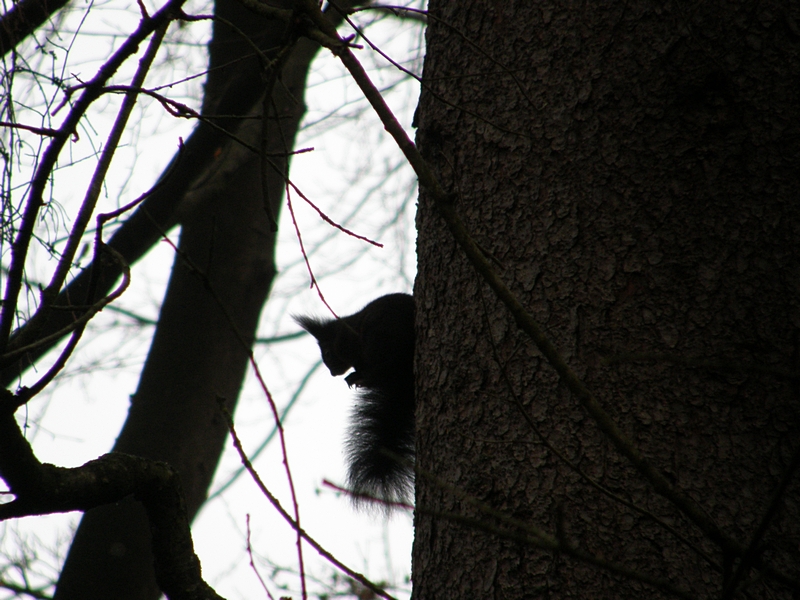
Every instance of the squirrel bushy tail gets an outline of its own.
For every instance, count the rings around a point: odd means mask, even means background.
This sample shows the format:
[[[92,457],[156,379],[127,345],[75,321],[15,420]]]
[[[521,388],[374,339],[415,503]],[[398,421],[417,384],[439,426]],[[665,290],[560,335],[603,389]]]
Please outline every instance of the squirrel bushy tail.
[[[359,398],[354,408],[346,446],[349,466],[348,473],[348,485],[355,493],[380,498],[388,502],[406,502],[413,494],[414,468],[414,414],[413,391],[400,388],[365,388],[360,391]],[[356,495],[355,502],[360,504],[360,500]]]

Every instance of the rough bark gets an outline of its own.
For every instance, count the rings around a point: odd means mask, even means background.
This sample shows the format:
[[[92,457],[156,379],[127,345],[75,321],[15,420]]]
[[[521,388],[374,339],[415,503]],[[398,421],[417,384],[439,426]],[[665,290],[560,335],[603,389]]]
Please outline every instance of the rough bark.
[[[445,2],[431,4],[423,89],[418,116],[420,149],[455,200],[456,210],[503,278],[619,426],[679,492],[693,499],[734,543],[726,554],[620,455],[475,272],[446,229],[427,191],[422,188],[418,217],[417,340],[417,504],[414,561],[415,598],[614,598],[671,597],[666,591],[524,542],[521,524],[540,526],[558,540],[670,584],[696,598],[719,597],[762,522],[767,527],[750,566],[742,570],[752,598],[790,598],[800,579],[798,477],[791,478],[800,443],[798,394],[800,235],[800,51],[797,44],[800,7],[792,1],[616,4]],[[546,446],[522,416],[515,395],[546,440],[595,481],[650,513],[645,515],[598,491]],[[515,526],[477,507],[475,501],[518,521]],[[788,486],[770,513],[771,496],[788,476]],[[688,543],[683,543],[649,515],[670,524]]]

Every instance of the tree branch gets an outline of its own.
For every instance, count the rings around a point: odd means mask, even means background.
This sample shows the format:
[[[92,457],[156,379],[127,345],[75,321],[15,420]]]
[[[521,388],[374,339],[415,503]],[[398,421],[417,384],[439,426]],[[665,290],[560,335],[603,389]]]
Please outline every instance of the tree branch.
[[[0,354],[5,350],[16,314],[18,296],[21,286],[28,249],[40,208],[44,205],[43,194],[59,155],[69,136],[76,128],[88,108],[102,92],[103,87],[108,80],[128,58],[137,52],[140,44],[153,32],[180,14],[180,8],[186,0],[169,0],[166,5],[150,18],[143,19],[137,28],[102,67],[91,81],[84,86],[83,92],[77,100],[59,129],[60,135],[53,138],[41,157],[31,182],[20,226],[11,248],[11,259],[2,308],[0,312]]]
[[[388,600],[396,600],[391,595],[361,574],[354,571],[336,558],[305,531],[300,526],[283,507],[278,499],[271,493],[262,480],[249,459],[236,432],[230,412],[225,409],[224,405],[220,403],[234,446],[238,453],[242,463],[262,493],[286,522],[308,543],[322,556],[347,575],[371,590],[377,595]]]
[[[166,463],[120,453],[109,453],[76,468],[63,468],[39,462],[22,433],[12,413],[4,410],[0,416],[0,475],[15,496],[13,501],[0,505],[0,521],[18,517],[88,510],[103,505],[119,501],[131,494],[143,504],[150,524],[157,582],[160,588],[170,600],[223,600],[202,578],[199,560],[194,551],[180,480],[176,471]]]
[[[4,56],[11,50],[15,48],[17,44],[45,22],[48,18],[67,4],[68,0],[22,0],[0,18],[0,55]]]

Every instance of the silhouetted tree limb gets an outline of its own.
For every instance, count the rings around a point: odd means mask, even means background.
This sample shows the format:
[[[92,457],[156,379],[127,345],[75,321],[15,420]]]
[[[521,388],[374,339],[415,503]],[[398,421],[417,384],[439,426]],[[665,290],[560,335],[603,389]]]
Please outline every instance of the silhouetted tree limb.
[[[10,51],[15,48],[18,43],[33,32],[55,13],[66,5],[68,0],[22,0],[0,18],[0,55],[4,56]]]
[[[0,475],[15,497],[13,501],[0,505],[0,521],[19,517],[87,510],[132,496],[143,505],[149,521],[156,576],[160,589],[172,600],[212,600],[221,598],[202,579],[199,559],[194,552],[187,513],[178,472],[167,463],[119,453],[109,453],[76,468],[64,468],[39,462],[11,413],[4,411],[0,418]]]

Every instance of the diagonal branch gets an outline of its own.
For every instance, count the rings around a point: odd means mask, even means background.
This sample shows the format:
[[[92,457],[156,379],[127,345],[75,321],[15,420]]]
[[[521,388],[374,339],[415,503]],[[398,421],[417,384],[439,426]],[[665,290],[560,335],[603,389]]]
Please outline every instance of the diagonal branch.
[[[371,590],[378,596],[391,600],[396,600],[384,590],[372,582],[363,575],[351,569],[336,558],[305,531],[300,525],[283,507],[278,499],[268,489],[253,466],[244,449],[235,429],[230,412],[225,409],[224,403],[220,401],[220,408],[224,416],[236,450],[244,467],[249,473],[259,489],[285,521],[322,556],[347,575]]]
[[[140,44],[157,29],[178,16],[181,7],[185,0],[170,0],[151,18],[142,19],[138,27],[100,69],[95,77],[86,85],[59,129],[60,135],[53,138],[42,155],[31,182],[20,226],[11,248],[11,259],[2,308],[0,312],[0,353],[5,350],[16,314],[18,296],[21,288],[24,268],[33,231],[40,209],[44,205],[43,195],[52,171],[69,135],[76,130],[78,124],[91,104],[102,93],[103,87],[108,80],[128,58],[137,52]]]
[[[0,18],[0,56],[4,56],[10,51],[16,47],[18,43],[33,32],[55,13],[66,5],[69,0],[22,0]]]
[[[83,201],[74,221],[64,249],[49,283],[41,293],[42,301],[34,314],[26,323],[27,338],[36,336],[46,320],[72,266],[74,258],[96,206],[106,176],[112,160],[136,102],[138,95],[135,91],[129,91],[126,95],[94,171]],[[165,21],[155,32],[134,76],[132,84],[133,90],[141,87],[166,33],[168,21]],[[83,330],[83,324],[73,337],[68,347],[70,354]],[[11,353],[21,355],[26,351],[24,347]],[[7,363],[9,359],[3,355],[1,364]],[[25,344],[24,339],[16,339],[17,344]],[[86,302],[90,305],[92,292]],[[100,262],[95,258],[95,265]],[[41,338],[36,343],[42,344]]]
[[[202,579],[199,560],[194,552],[183,493],[177,471],[166,463],[120,453],[110,453],[76,468],[63,468],[41,463],[36,458],[11,412],[3,411],[0,415],[0,475],[15,496],[13,501],[0,505],[0,521],[18,517],[88,510],[95,507],[119,501],[131,494],[143,504],[150,524],[157,582],[169,600],[224,600]]]

